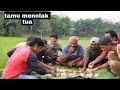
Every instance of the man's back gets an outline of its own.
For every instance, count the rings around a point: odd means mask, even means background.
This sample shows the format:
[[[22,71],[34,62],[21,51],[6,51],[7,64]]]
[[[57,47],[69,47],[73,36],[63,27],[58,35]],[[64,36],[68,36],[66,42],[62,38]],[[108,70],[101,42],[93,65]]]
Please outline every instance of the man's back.
[[[19,75],[25,72],[26,68],[28,67],[27,62],[27,61],[30,51],[29,47],[25,46],[21,46],[17,48],[11,56],[8,61],[5,67],[3,74],[3,78],[7,78],[5,79],[10,78],[15,78]]]

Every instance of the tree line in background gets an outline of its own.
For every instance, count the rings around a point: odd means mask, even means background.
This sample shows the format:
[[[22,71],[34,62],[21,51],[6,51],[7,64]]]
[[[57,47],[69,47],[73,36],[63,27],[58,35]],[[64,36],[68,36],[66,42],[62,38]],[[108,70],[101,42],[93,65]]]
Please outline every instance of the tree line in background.
[[[117,32],[118,35],[120,35],[120,22],[118,22],[114,23],[106,20],[101,19],[103,18],[88,19],[82,20],[84,19],[80,19],[76,21],[71,20],[68,16],[64,17],[61,17],[57,15],[51,15],[51,18],[49,20],[41,19],[34,19],[33,24],[34,25],[21,25],[21,20],[17,19],[4,19],[4,13],[2,10],[0,13],[0,36],[7,36],[11,37],[14,36],[19,37],[23,37],[25,35],[41,35],[41,38],[43,34],[44,35],[48,36],[52,34],[56,34],[60,37],[66,36],[70,35],[70,28],[75,28],[75,35],[85,37],[97,36],[101,36],[104,35],[105,31],[108,31],[106,30],[111,29]]]

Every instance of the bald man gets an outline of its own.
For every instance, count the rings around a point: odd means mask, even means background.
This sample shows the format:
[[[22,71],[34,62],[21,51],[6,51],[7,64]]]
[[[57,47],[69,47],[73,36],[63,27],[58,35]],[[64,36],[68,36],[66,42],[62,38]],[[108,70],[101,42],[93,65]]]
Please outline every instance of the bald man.
[[[78,66],[83,66],[83,58],[84,52],[83,47],[79,44],[78,43],[78,37],[76,36],[71,36],[69,39],[69,44],[65,45],[63,48],[61,57],[58,57],[57,60],[60,64],[71,67],[73,66],[80,67]]]

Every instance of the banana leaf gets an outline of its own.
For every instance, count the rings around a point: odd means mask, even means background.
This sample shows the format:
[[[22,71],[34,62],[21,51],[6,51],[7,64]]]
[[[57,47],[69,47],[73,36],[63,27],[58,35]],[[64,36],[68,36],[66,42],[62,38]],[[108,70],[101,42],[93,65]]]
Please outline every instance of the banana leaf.
[[[106,69],[103,69],[99,70],[95,73],[99,73],[99,76],[94,78],[97,79],[115,79],[115,77],[111,72]]]
[[[84,76],[81,77],[80,75],[70,76],[57,76],[55,77],[53,76],[41,75],[34,72],[33,72],[30,74],[38,77],[38,78],[43,79],[89,79],[87,78],[92,79],[115,79],[115,77],[111,72],[106,69],[102,69],[100,70],[99,70],[95,73],[99,74],[99,75],[95,77],[96,76],[92,77]],[[82,69],[81,67],[73,67],[59,66],[58,65],[56,66],[57,70],[62,70],[75,71],[80,71],[81,73]]]

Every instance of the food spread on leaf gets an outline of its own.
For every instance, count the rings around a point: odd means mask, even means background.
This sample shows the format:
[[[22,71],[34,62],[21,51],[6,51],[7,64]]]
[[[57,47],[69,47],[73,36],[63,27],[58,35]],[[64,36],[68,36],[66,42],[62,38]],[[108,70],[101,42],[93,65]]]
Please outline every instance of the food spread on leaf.
[[[92,78],[92,75],[94,78],[95,77],[99,76],[99,73],[94,73],[96,74],[93,76],[92,72],[92,70],[93,69],[89,68],[87,70],[86,68],[86,73],[85,74],[83,73],[80,74],[81,77],[85,77]]]
[[[57,77],[66,76],[70,77],[69,76],[71,77],[75,77],[79,76],[84,77],[92,78],[92,73],[91,70],[92,69],[87,69],[86,71],[88,72],[85,74],[79,71],[75,71],[69,70],[58,69],[56,73],[56,75]],[[95,77],[99,76],[99,73],[95,73],[95,75],[93,77]],[[46,76],[50,76],[49,77],[53,75],[49,74],[46,74]]]
[[[59,69],[58,71],[57,69],[56,76],[60,77],[58,76],[79,76],[80,75],[80,71],[76,71],[68,70],[63,70]],[[45,74],[48,76],[53,76],[50,74]]]
[[[33,75],[37,76],[42,79],[70,79],[68,78],[77,79],[91,78],[94,79],[115,79],[115,76],[110,72],[106,69],[102,69],[97,71],[93,77],[91,77],[91,73],[88,72],[90,71],[88,67],[88,71],[87,69],[85,74],[85,71],[83,74],[82,72],[82,68],[81,67],[75,68],[77,67],[72,67],[68,68],[70,67],[60,66],[56,66],[57,72],[56,71],[57,76],[56,77],[51,75],[52,74],[49,74],[41,75],[34,72],[31,73],[31,75]],[[90,69],[92,69],[91,67]]]

